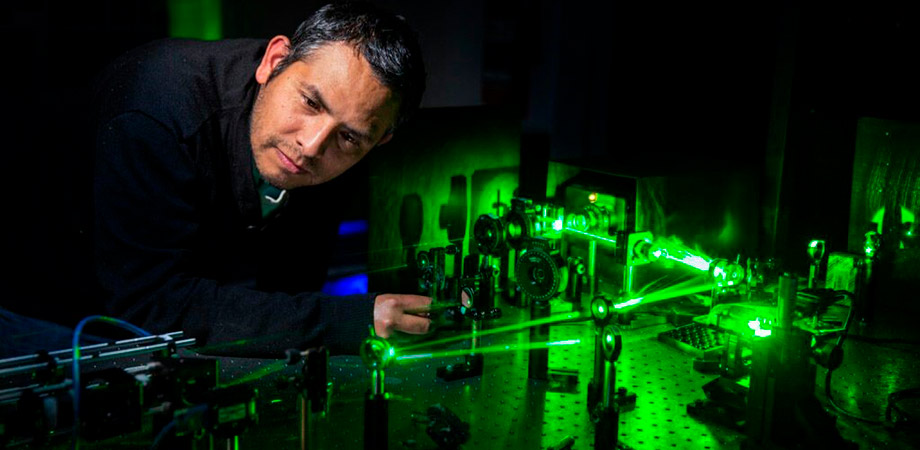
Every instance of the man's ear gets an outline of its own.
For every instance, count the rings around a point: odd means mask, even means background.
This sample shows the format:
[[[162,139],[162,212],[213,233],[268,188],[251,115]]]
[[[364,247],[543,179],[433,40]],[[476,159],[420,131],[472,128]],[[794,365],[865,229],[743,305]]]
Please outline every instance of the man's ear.
[[[290,42],[287,37],[279,35],[272,38],[269,42],[262,59],[255,73],[256,79],[259,84],[265,84],[269,79],[275,68],[290,52]]]
[[[393,131],[387,131],[385,135],[379,140],[376,146],[380,146],[388,142],[392,139],[393,135]]]

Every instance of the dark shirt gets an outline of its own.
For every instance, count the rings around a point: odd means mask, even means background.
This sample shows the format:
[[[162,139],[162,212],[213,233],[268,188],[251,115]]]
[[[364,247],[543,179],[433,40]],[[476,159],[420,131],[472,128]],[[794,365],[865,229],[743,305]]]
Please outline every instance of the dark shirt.
[[[155,333],[181,330],[196,338],[208,353],[279,357],[286,349],[325,345],[333,352],[355,352],[372,324],[373,295],[334,297],[317,292],[322,286],[338,222],[333,212],[340,197],[341,180],[289,191],[285,205],[264,220],[253,174],[249,126],[250,113],[258,88],[254,75],[267,43],[260,40],[230,40],[215,42],[161,40],[138,48],[115,61],[100,77],[95,95],[99,106],[95,184],[95,254],[99,281],[107,296],[107,312]]]

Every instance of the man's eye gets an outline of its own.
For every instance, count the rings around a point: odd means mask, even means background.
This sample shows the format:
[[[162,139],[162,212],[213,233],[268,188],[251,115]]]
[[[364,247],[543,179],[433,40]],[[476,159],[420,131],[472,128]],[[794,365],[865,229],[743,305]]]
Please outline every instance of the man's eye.
[[[357,145],[357,139],[350,133],[345,132],[341,133],[342,138],[347,142],[353,145]]]
[[[303,97],[304,101],[305,104],[309,107],[313,109],[319,110],[319,104],[315,101],[312,99],[308,97]]]

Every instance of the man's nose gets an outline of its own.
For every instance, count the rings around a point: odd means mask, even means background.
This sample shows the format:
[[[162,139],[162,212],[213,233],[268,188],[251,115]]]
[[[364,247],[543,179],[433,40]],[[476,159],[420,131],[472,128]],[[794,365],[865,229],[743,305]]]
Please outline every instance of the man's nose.
[[[335,124],[331,117],[320,117],[306,123],[303,130],[298,134],[297,140],[303,155],[308,157],[315,158],[322,157],[331,137],[335,130]]]

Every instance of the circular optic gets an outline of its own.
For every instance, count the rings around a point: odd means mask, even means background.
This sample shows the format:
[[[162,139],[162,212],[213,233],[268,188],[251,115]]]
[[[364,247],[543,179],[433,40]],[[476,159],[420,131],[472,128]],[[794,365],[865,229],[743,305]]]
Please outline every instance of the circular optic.
[[[393,356],[395,356],[395,349],[384,339],[377,336],[372,336],[364,341],[360,349],[360,355],[366,366],[372,369],[385,368]]]
[[[531,279],[538,282],[542,282],[545,278],[546,276],[544,271],[543,268],[539,267],[533,267],[531,275]]]
[[[607,302],[605,298],[601,297],[596,297],[592,302],[591,309],[593,317],[597,320],[604,320],[609,313],[609,307]]]
[[[506,225],[506,238],[509,245],[514,248],[518,249],[524,246],[524,240],[535,235],[536,231],[535,217],[530,213],[514,210],[504,217],[503,221]]]
[[[479,216],[474,226],[473,234],[479,251],[484,254],[497,255],[504,245],[503,233],[503,225],[500,219],[496,216],[492,214],[488,214]]]
[[[603,328],[602,332],[605,337],[602,347],[605,359],[612,361],[618,359],[622,349],[622,339],[620,334],[618,328],[612,325],[607,325]]]
[[[416,257],[416,264],[419,269],[425,269],[429,267],[430,262],[430,258],[428,252],[423,252],[418,253]]]
[[[513,240],[519,239],[522,235],[523,228],[520,223],[516,222],[511,222],[508,226],[508,230],[509,238]]]
[[[554,257],[540,249],[529,249],[521,255],[516,263],[515,272],[516,280],[522,291],[538,301],[548,299],[557,293],[561,282],[559,268]]]

